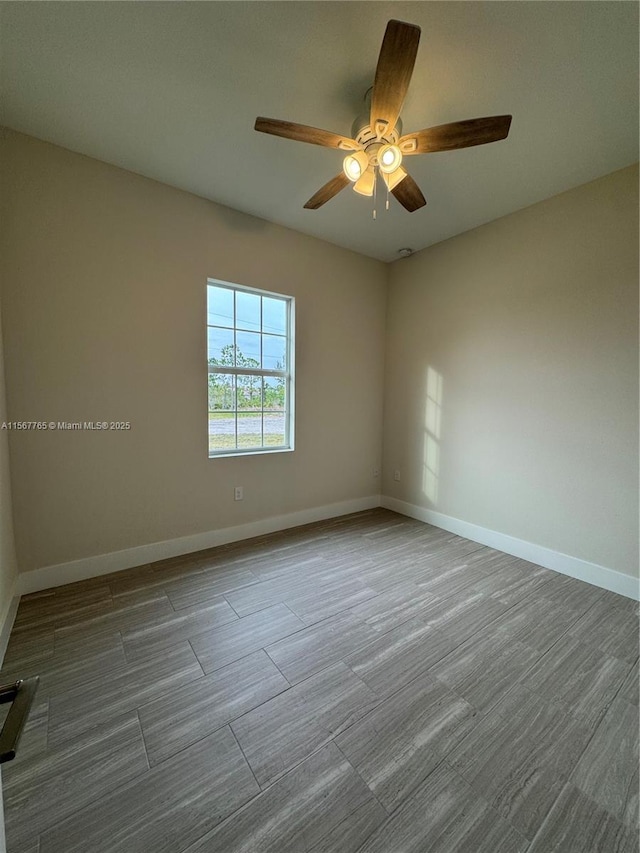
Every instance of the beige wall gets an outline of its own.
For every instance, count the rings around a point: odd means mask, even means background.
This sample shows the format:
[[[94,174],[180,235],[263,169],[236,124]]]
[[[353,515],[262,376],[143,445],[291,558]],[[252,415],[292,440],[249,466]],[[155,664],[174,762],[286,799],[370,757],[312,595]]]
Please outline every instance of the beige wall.
[[[383,494],[626,573],[637,573],[638,255],[637,168],[624,170],[425,250],[391,267],[28,137],[6,131],[3,140],[3,319],[8,408],[12,420],[130,420],[131,433],[28,432],[10,434],[15,528],[19,567],[24,571],[376,494],[380,485],[371,472],[381,461],[383,384],[385,388]],[[208,276],[292,294],[297,298],[297,439],[295,453],[208,460],[206,441],[205,285]],[[16,566],[12,556],[6,447],[1,447],[4,599]],[[233,486],[244,485],[245,501],[233,502]],[[388,358],[383,382],[386,310]]]
[[[5,618],[15,591],[14,587],[17,575],[17,567],[14,537],[8,438],[10,433],[6,430],[0,430],[0,629],[4,624]],[[0,316],[0,425],[8,420],[6,406],[4,364],[2,342],[2,319]]]
[[[632,166],[398,261],[391,268],[389,301],[384,436],[384,494],[631,575],[638,573],[638,170]],[[401,482],[393,481],[394,469],[401,470]]]
[[[381,460],[381,445],[386,269],[383,264],[29,137],[7,132],[4,139],[5,201],[9,213],[0,248],[4,265],[3,301],[8,404],[12,419],[55,421],[124,420],[133,423],[130,433],[32,432],[10,435],[16,539],[20,571],[241,524],[272,516],[377,494],[380,488],[371,471]],[[205,284],[208,276],[295,296],[297,316],[297,419],[295,453],[208,460],[207,455]],[[233,486],[244,486],[244,502],[233,502]]]

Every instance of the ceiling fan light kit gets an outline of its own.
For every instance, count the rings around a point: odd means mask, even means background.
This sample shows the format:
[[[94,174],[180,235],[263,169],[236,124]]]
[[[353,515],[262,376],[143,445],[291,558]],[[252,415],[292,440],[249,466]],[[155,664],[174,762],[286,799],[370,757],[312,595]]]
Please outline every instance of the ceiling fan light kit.
[[[353,187],[354,191],[362,195],[370,197],[373,196],[374,192],[376,178],[375,169],[371,166],[369,166],[355,183]]]
[[[402,154],[398,146],[386,144],[381,147],[377,153],[377,162],[381,172],[388,175],[394,172],[399,168],[402,161]]]
[[[354,120],[351,138],[320,129],[281,120],[262,117],[256,118],[255,129],[260,132],[349,152],[343,162],[343,170],[318,190],[304,206],[308,209],[318,209],[351,183],[355,193],[374,197],[378,173],[387,188],[407,211],[413,212],[427,204],[418,186],[401,164],[405,156],[453,150],[499,141],[508,137],[512,115],[493,116],[455,122],[403,135],[400,113],[405,100],[417,54],[421,28],[408,23],[392,20],[387,25],[378,60],[370,100],[369,114]]]
[[[402,167],[398,167],[396,170],[390,173],[382,172],[382,177],[387,188],[390,192],[407,176],[407,172]]]
[[[356,182],[369,167],[369,159],[364,151],[360,150],[348,155],[344,158],[343,165],[344,172],[351,182]]]

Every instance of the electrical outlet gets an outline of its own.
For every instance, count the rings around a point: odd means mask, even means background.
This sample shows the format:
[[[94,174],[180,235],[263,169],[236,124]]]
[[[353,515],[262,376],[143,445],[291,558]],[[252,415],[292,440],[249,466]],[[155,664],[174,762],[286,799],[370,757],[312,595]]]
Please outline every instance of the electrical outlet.
[[[379,468],[377,467],[373,467],[372,472],[372,474],[374,478],[378,478],[379,476]]]
[[[234,489],[234,500],[237,501],[242,501],[243,499],[243,487],[241,486],[236,486]]]
[[[396,469],[394,472],[394,480],[396,481],[400,481],[401,477],[400,470]]]

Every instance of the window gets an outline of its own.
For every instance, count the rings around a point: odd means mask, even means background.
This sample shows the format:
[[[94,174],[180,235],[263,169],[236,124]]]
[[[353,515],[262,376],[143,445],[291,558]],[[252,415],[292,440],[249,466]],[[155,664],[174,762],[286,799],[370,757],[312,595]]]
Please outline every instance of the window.
[[[208,385],[208,412],[209,456],[293,450],[293,347],[294,299],[290,297],[212,280],[207,285]]]

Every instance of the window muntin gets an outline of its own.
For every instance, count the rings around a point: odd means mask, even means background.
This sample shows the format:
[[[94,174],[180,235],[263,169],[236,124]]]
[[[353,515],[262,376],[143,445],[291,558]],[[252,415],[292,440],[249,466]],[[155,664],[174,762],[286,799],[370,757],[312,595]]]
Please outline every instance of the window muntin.
[[[293,450],[293,321],[294,299],[290,297],[213,280],[207,282],[208,410],[209,456]]]

